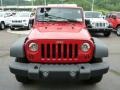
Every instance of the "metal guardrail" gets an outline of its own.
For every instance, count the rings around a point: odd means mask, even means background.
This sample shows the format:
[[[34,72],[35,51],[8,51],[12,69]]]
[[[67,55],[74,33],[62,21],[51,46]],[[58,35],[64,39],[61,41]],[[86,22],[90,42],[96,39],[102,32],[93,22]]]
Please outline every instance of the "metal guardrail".
[[[36,8],[41,6],[43,5],[38,5],[40,6],[1,6],[0,9],[31,9]]]

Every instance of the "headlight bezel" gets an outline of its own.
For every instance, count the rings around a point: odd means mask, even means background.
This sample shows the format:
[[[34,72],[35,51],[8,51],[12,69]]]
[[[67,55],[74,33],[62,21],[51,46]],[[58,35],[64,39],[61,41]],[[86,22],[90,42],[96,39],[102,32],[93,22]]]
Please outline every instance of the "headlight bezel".
[[[33,52],[37,52],[39,48],[37,43],[33,42],[32,42],[28,45],[29,51]]]
[[[86,42],[82,44],[80,48],[82,50],[80,51],[87,52],[89,51],[91,47],[89,43]]]
[[[95,24],[95,22],[91,22],[90,25],[93,27],[95,27],[96,22]]]
[[[21,21],[26,22],[28,20],[23,20]]]

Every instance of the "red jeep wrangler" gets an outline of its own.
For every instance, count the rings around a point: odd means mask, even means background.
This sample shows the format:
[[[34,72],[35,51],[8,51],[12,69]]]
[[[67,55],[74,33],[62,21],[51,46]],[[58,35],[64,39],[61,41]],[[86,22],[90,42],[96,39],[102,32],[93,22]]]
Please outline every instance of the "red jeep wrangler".
[[[102,78],[103,74],[107,73],[109,68],[108,64],[102,60],[103,58],[108,56],[108,50],[106,46],[99,40],[96,38],[92,38],[89,33],[86,29],[83,12],[83,9],[80,7],[51,7],[47,6],[45,7],[41,7],[37,8],[35,21],[34,24],[33,29],[29,35],[20,39],[15,43],[13,45],[10,50],[10,54],[11,56],[16,58],[15,61],[11,62],[9,67],[11,72],[15,74],[17,81],[24,83],[29,83],[31,79],[32,80],[50,77],[55,76],[53,75],[60,76],[64,76],[73,78],[79,80],[86,80],[86,82],[95,83],[99,82]]]
[[[120,12],[113,12],[109,14],[108,13],[107,18],[108,21],[111,25],[113,29],[114,27],[114,30],[119,37],[120,35]]]

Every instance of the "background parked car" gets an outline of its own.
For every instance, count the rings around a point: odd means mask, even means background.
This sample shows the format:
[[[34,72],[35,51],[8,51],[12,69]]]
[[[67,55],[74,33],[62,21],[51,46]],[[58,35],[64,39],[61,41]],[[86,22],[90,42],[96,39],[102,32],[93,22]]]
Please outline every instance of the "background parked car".
[[[108,21],[104,19],[102,13],[101,12],[93,11],[86,11],[84,12],[85,14],[85,22],[88,29],[90,33],[103,33],[105,37],[106,37],[110,36],[112,28],[110,28],[110,25]]]
[[[34,18],[34,13],[30,12],[16,12],[16,14],[15,15],[11,17],[10,29],[13,30],[17,28],[24,28],[29,30],[29,28],[30,30],[33,24]]]
[[[119,37],[120,35],[120,12],[111,12],[113,13],[109,13],[106,18],[107,18],[107,20],[111,25],[114,29],[114,30]]]
[[[12,12],[2,11],[0,13],[0,30],[3,30],[7,27],[5,26],[9,26],[8,18],[12,16]]]

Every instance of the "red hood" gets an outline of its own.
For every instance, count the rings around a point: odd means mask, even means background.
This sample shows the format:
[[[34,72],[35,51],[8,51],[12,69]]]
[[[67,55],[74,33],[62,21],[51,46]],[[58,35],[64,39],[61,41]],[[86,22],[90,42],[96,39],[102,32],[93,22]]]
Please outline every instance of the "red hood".
[[[50,23],[43,22],[41,23],[37,23],[34,25],[34,29],[32,30],[29,36],[28,35],[29,40],[40,39],[78,39],[87,40],[91,39],[91,37],[87,30],[85,30],[85,25],[82,23],[77,23],[79,22],[75,23],[70,22],[66,23],[67,22],[62,23],[58,23],[54,22]]]
[[[83,27],[84,29],[85,24],[84,26],[84,23],[76,22],[72,23],[74,22],[37,22],[34,26],[35,29],[37,29],[42,32],[79,32]]]

